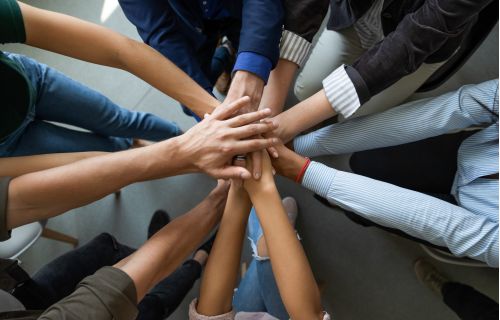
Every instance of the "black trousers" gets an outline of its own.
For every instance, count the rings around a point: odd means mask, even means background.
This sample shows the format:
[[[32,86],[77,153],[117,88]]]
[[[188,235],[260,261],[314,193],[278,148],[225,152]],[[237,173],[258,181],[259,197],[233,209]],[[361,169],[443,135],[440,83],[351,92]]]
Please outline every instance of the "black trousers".
[[[353,153],[350,162],[351,170],[355,173],[429,195],[451,203],[456,204],[455,199],[450,193],[457,169],[457,158],[458,150],[462,142],[475,132],[471,131],[464,131],[459,133],[443,135],[411,143],[395,146]],[[410,236],[400,230],[386,227],[377,224],[352,212],[345,211],[346,216],[353,221],[364,226],[374,226],[387,231],[426,245],[447,251],[447,248],[434,245],[424,240]]]
[[[442,289],[443,300],[458,316],[461,320],[491,320],[498,319],[499,310],[498,303],[471,287],[466,285],[454,282],[447,282]]]
[[[57,258],[43,267],[29,280],[16,289],[13,294],[28,310],[44,310],[72,293],[80,281],[105,266],[110,266],[115,264],[135,251],[135,250],[116,241],[114,237],[104,232],[85,245],[69,252]],[[199,263],[193,260],[187,261],[173,273],[158,284],[141,300],[138,306],[139,314],[137,319],[146,320],[161,320],[173,313],[200,276],[202,267]]]

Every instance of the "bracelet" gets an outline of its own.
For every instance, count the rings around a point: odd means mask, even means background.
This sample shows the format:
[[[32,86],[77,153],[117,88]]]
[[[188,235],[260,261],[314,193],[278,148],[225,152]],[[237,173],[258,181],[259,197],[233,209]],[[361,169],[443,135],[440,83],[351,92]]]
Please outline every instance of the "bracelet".
[[[310,159],[306,157],[306,161],[301,170],[297,176],[295,180],[296,183],[300,183],[301,179],[302,181],[303,176],[309,165],[311,161]]]

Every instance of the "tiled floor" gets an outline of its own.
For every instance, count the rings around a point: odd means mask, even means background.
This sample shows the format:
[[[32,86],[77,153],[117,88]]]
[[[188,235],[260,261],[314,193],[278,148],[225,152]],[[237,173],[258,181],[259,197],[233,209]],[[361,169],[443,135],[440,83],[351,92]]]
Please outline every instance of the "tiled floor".
[[[373,228],[364,228],[354,224],[344,217],[339,209],[327,209],[313,198],[311,193],[287,181],[279,178],[278,185],[283,196],[292,195],[297,199],[300,209],[298,228],[302,236],[304,245],[318,280],[326,284],[323,294],[324,306],[338,319],[361,320],[397,320],[404,319],[449,320],[457,318],[438,298],[416,281],[412,268],[412,260],[425,255],[418,245]],[[124,189],[120,198],[109,196],[88,206],[73,210],[64,215],[50,220],[49,226],[75,236],[83,243],[102,232],[111,232],[122,242],[131,246],[138,246],[145,241],[147,225],[154,209],[165,208],[174,216],[178,216],[193,206],[204,197],[215,184],[209,177],[193,174],[132,185]],[[102,92],[124,107],[151,112],[178,122],[184,130],[193,125],[194,121],[183,114],[177,103],[133,76],[121,71],[93,65],[21,45],[7,45],[0,49],[27,54]],[[498,26],[485,44],[464,68],[438,91],[442,92],[456,88],[465,83],[472,83],[498,77]],[[102,8],[114,8],[114,0],[89,0],[85,1],[44,0],[27,2],[40,7],[71,14],[101,24]],[[474,286],[498,301],[498,270],[485,268],[472,268],[458,267],[436,263],[452,278]],[[37,243],[22,256],[23,266],[31,272],[60,254],[70,250],[69,246],[41,238]],[[138,39],[135,29],[126,19],[120,9],[116,9],[102,24],[126,35]],[[196,294],[196,287],[171,319],[186,319],[187,304]],[[346,156],[320,160],[341,168],[346,168]]]

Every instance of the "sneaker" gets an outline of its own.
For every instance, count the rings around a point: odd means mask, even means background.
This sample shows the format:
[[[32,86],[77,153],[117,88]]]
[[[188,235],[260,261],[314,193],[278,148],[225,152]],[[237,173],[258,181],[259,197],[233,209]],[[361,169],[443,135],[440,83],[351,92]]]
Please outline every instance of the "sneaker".
[[[171,219],[166,211],[160,209],[160,210],[155,211],[150,221],[148,228],[148,234],[147,238],[149,239],[157,232],[169,223]]]
[[[198,248],[195,252],[200,251],[204,251],[209,255],[210,253],[214,242],[217,234],[217,232],[215,232],[209,239]]]
[[[288,217],[290,224],[295,227],[296,220],[298,215],[298,207],[296,201],[293,197],[287,197],[282,200],[282,202],[283,206]]]
[[[438,271],[436,267],[435,267],[424,259],[417,259],[414,264],[414,269],[418,280],[440,296],[442,296],[442,288],[445,283],[449,282],[449,279],[443,275]]]

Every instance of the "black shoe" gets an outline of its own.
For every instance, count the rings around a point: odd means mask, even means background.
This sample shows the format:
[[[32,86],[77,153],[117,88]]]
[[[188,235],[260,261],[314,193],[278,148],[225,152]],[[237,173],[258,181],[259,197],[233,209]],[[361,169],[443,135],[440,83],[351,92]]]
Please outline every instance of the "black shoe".
[[[169,223],[171,219],[166,211],[160,209],[160,210],[155,211],[153,215],[149,224],[148,231],[148,236],[147,238],[149,239],[158,231]]]
[[[194,252],[196,252],[201,250],[206,252],[209,255],[216,237],[217,233],[217,230],[212,237],[211,237],[204,243]]]

